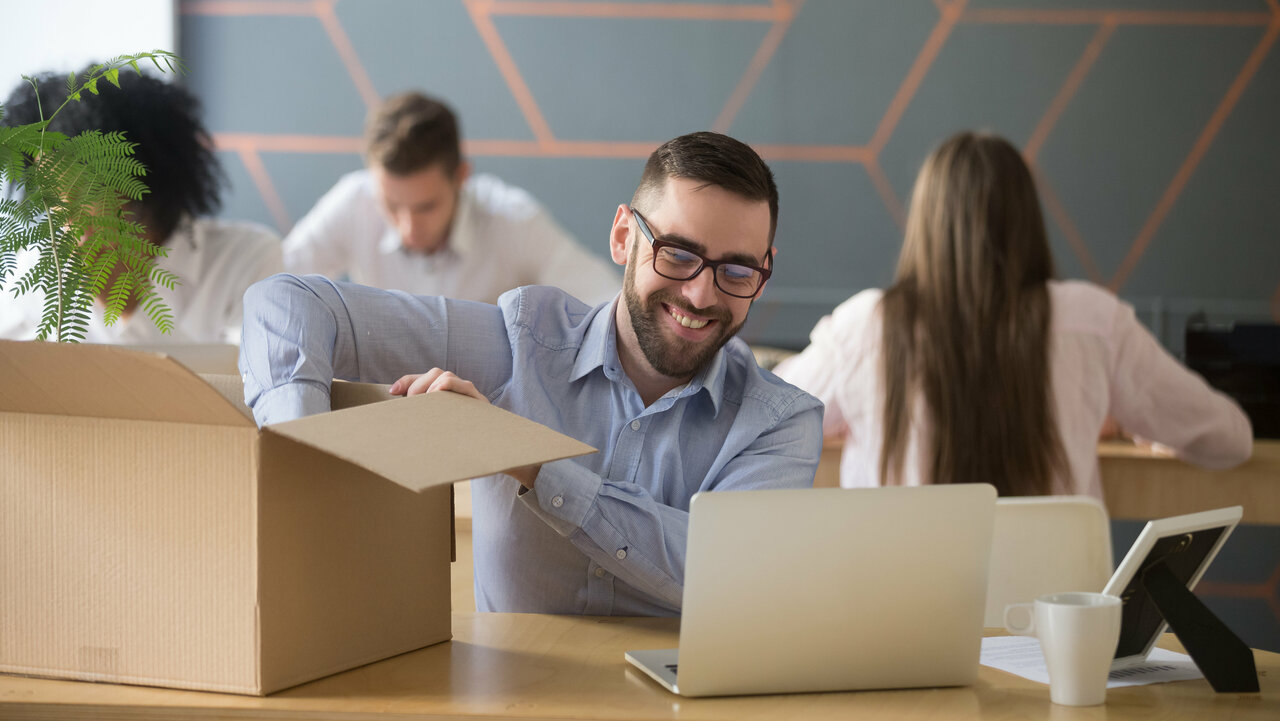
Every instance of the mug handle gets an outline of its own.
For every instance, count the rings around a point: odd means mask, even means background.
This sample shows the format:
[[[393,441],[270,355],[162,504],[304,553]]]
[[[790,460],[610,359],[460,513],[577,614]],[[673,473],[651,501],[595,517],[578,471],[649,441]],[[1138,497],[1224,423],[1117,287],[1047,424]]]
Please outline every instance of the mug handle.
[[[1004,612],[1004,623],[1006,630],[1015,635],[1034,636],[1036,631],[1035,626],[1035,622],[1034,603],[1019,603],[1007,605]],[[1017,626],[1011,622],[1011,612],[1019,609],[1026,609],[1029,622],[1024,626]]]

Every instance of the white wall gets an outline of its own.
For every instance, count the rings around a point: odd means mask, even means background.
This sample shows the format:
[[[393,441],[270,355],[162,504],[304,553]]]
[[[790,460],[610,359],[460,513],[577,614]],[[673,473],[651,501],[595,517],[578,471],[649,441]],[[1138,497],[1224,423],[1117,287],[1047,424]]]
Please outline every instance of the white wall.
[[[14,0],[0,0],[0,16],[6,29],[4,41],[0,43],[0,102],[21,82],[21,76],[52,70],[64,73],[120,55],[152,51],[158,49],[177,52],[178,30],[176,0],[128,0],[124,2],[107,2],[103,0],[41,0],[21,3]]]

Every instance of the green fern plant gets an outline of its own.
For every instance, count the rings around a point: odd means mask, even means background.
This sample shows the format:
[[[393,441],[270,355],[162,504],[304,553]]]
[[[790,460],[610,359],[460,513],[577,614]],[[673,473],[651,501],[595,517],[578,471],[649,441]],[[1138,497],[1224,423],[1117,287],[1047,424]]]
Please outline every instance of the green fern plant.
[[[10,190],[0,199],[0,288],[8,287],[15,297],[37,290],[44,291],[44,304],[36,336],[41,340],[80,342],[87,332],[93,299],[104,297],[104,323],[111,325],[133,301],[164,334],[172,331],[173,315],[158,294],[156,286],[172,290],[180,280],[154,262],[168,250],[144,239],[145,230],[124,207],[127,202],[140,200],[148,190],[142,180],[147,170],[132,156],[136,146],[119,132],[86,131],[72,137],[48,129],[51,122],[68,103],[80,101],[84,93],[98,94],[98,82],[105,81],[119,87],[119,73],[127,68],[140,73],[139,62],[149,61],[162,72],[186,72],[182,60],[171,52],[159,51],[120,56],[67,79],[67,99],[46,117],[40,107],[38,123],[0,128],[0,183]],[[18,256],[35,248],[39,259],[19,274]],[[40,91],[33,77],[22,77],[35,88],[38,106]]]

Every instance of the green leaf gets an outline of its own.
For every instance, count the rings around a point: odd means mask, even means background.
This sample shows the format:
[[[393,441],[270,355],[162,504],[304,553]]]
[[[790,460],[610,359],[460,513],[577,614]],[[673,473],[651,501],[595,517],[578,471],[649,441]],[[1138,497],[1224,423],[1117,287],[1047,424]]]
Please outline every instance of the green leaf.
[[[119,71],[127,66],[140,73],[139,60],[149,59],[162,71],[186,71],[178,55],[160,51],[117,56],[103,65],[95,65],[79,80],[74,72],[67,77],[67,97],[63,104],[37,123],[14,127],[0,127],[0,181],[18,192],[0,199],[0,284],[15,296],[32,292],[43,293],[42,313],[37,329],[38,338],[72,342],[85,339],[95,298],[101,298],[106,308],[103,319],[113,323],[133,300],[163,332],[171,332],[174,321],[157,288],[173,289],[180,281],[176,275],[157,266],[156,261],[168,251],[145,240],[145,229],[126,211],[126,203],[141,199],[149,191],[143,180],[146,170],[133,156],[135,146],[123,134],[89,131],[70,137],[48,130],[48,123],[68,102],[82,100],[84,91],[98,95],[97,82],[103,78],[119,88]],[[35,252],[35,262],[20,272],[17,253]]]

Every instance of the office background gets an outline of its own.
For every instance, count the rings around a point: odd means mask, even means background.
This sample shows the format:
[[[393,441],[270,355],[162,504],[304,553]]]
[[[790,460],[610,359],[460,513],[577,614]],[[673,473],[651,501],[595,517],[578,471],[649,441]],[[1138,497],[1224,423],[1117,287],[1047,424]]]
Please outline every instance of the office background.
[[[1203,312],[1209,321],[1280,321],[1280,49],[1280,0],[687,0],[683,2],[432,0],[183,0],[178,3],[179,44],[232,184],[223,215],[260,221],[285,233],[343,173],[360,167],[361,129],[366,110],[386,95],[414,87],[441,96],[457,107],[474,165],[531,190],[582,243],[603,256],[614,206],[629,199],[647,155],[661,140],[710,127],[756,145],[776,171],[781,191],[778,270],[743,333],[752,342],[800,348],[815,320],[854,292],[892,278],[911,182],[928,149],[954,131],[977,127],[1002,133],[1025,149],[1039,179],[1060,276],[1093,280],[1119,292],[1172,351],[1180,354],[1187,317]],[[1243,527],[1206,578],[1201,594],[1254,646],[1280,650],[1280,529]],[[1116,554],[1126,550],[1141,524],[1114,522]]]
[[[457,107],[474,165],[531,190],[582,243],[603,256],[613,208],[631,197],[644,158],[661,140],[710,127],[753,143],[774,166],[782,194],[777,272],[744,331],[752,342],[799,348],[816,319],[853,292],[891,280],[912,178],[930,148],[956,129],[983,128],[1002,133],[1024,148],[1038,175],[1060,275],[1106,284],[1130,301],[1167,346],[1179,354],[1187,316],[1203,311],[1210,321],[1280,320],[1280,149],[1275,129],[1280,126],[1280,7],[1275,0],[730,0],[682,2],[496,2],[489,0],[185,0],[179,3],[180,48],[233,184],[223,215],[257,220],[285,232],[343,172],[360,167],[360,133],[366,109],[388,94],[415,87],[440,95]]]

